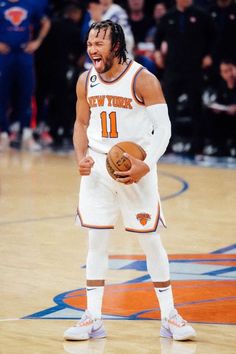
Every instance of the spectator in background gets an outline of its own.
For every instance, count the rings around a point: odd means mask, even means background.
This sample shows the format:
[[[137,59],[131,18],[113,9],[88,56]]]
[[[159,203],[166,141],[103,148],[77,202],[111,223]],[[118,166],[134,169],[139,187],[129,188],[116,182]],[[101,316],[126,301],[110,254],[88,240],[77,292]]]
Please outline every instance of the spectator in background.
[[[217,0],[215,5],[210,8],[209,12],[216,26],[218,35],[215,53],[214,54],[214,61],[218,69],[220,61],[224,58],[231,58],[236,62],[236,47],[235,43],[236,37],[236,3],[232,0]]]
[[[175,5],[175,0],[147,0],[147,11],[148,15],[152,15],[153,10],[156,4],[160,2],[164,2],[167,9],[169,9]]]
[[[97,22],[103,20],[110,20],[121,25],[125,34],[127,51],[128,51],[130,57],[134,56],[133,55],[134,45],[134,39],[133,34],[131,30],[126,11],[119,5],[113,3],[113,0],[101,0],[99,1],[93,0],[89,2],[89,10],[91,17],[91,22]]]
[[[148,32],[154,24],[154,20],[150,17],[145,14],[145,0],[128,0],[128,7],[129,21],[134,38],[135,42],[134,54],[135,60],[148,69],[152,73],[157,76],[157,68],[155,63],[153,59],[154,45],[153,43],[146,43],[146,37]]]
[[[222,60],[220,64],[220,80],[217,87],[213,88],[214,97],[208,105],[206,126],[207,130],[207,137],[209,140],[209,144],[204,149],[204,154],[212,156],[227,156],[236,157],[236,68],[235,63],[231,60]]]
[[[183,93],[187,94],[188,100],[189,113],[191,117],[191,152],[196,153],[201,152],[203,141],[201,141],[202,117],[201,107],[202,81],[202,69],[206,68],[212,65],[212,58],[211,54],[214,46],[215,33],[213,24],[210,16],[201,10],[194,6],[192,0],[176,0],[176,6],[170,10],[162,17],[155,40],[156,49],[155,56],[156,63],[159,67],[164,69],[163,86],[169,108],[169,112],[172,123],[173,134],[175,137],[177,128],[176,119],[177,114],[176,109],[177,98]]]
[[[155,38],[157,35],[158,30],[161,18],[165,15],[167,11],[167,7],[166,6],[165,1],[162,1],[158,2],[154,5],[153,14],[154,23],[152,27],[148,30],[145,41],[148,42],[154,43],[155,42]]]
[[[67,150],[72,146],[71,137],[75,114],[74,110],[76,97],[75,96],[75,88],[78,76],[83,69],[85,48],[81,40],[81,28],[83,20],[83,7],[79,2],[73,1],[68,1],[62,10],[62,16],[55,19],[52,23],[52,27],[45,44],[45,59],[48,77],[47,84],[49,88],[49,96],[48,109],[50,128],[50,132],[54,141],[54,147],[56,150],[61,149]]]
[[[145,7],[145,0],[128,0],[128,9],[129,21],[136,45],[141,42],[145,42],[147,33],[154,24],[154,20],[146,15],[144,7]]]
[[[50,28],[50,22],[43,12],[41,7],[36,5],[35,2],[23,0],[9,0],[1,3],[0,10],[0,109],[0,150],[4,150],[8,148],[9,144],[9,121],[8,112],[10,108],[16,111],[14,114],[20,122],[22,137],[22,148],[32,151],[39,151],[40,147],[33,138],[32,131],[30,128],[31,114],[31,103],[34,87],[34,71],[33,56],[35,51],[40,47]],[[32,28],[37,28],[38,23],[40,27],[36,38],[32,38]],[[10,102],[11,95],[14,88],[14,102]]]

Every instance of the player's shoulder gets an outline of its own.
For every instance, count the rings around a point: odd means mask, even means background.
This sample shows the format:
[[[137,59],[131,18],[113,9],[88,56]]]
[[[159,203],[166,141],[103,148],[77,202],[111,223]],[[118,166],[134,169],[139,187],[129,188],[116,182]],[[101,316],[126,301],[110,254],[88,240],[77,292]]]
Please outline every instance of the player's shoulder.
[[[142,69],[144,70],[140,70],[136,78],[134,86],[134,90],[138,97],[142,98],[147,95],[151,95],[155,92],[156,94],[162,91],[160,82],[159,81],[155,75],[154,75],[149,71],[145,68]]]
[[[78,81],[86,81],[91,70],[85,70],[87,71],[83,71],[79,76]]]
[[[78,78],[76,88],[77,91],[86,93],[87,91],[87,86],[89,75],[91,71],[91,69],[89,70],[87,70],[81,73]]]
[[[84,71],[79,75],[77,83],[80,84],[82,83],[87,84],[87,82],[89,78],[91,71],[91,69]]]
[[[139,71],[139,72],[136,79],[138,84],[143,85],[151,85],[151,84],[159,82],[158,78],[148,70],[144,67],[140,67],[143,69]]]

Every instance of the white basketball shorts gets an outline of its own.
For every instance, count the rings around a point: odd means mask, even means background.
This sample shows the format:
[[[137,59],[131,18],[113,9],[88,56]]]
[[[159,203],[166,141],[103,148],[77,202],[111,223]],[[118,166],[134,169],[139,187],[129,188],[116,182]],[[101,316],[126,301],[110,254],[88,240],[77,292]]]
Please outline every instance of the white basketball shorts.
[[[78,210],[77,211],[76,224],[87,228],[108,229],[113,229],[120,214],[121,214],[123,221],[126,230],[132,232],[146,233],[155,231],[160,226],[165,226],[164,216],[162,212],[158,188],[157,174],[156,169],[152,170],[137,183],[127,185],[117,182],[111,178],[106,169],[106,155],[94,151],[89,148],[88,155],[92,157],[95,162],[90,175],[82,177],[80,186]]]

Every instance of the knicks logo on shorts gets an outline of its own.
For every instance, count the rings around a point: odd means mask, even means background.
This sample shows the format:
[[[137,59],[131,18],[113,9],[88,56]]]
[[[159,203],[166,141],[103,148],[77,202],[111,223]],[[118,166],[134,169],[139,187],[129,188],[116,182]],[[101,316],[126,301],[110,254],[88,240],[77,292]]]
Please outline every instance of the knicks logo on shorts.
[[[12,25],[17,26],[19,26],[27,17],[28,12],[24,9],[20,7],[13,7],[5,11],[5,18],[10,21]]]
[[[136,219],[139,220],[140,224],[144,226],[146,225],[149,220],[151,220],[151,215],[147,213],[139,213],[136,215]]]

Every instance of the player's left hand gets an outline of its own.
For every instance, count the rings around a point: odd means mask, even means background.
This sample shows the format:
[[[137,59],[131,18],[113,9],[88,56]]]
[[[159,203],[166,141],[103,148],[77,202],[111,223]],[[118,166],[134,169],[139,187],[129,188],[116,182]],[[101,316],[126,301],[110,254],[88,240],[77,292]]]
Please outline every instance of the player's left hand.
[[[131,168],[127,171],[117,171],[113,173],[117,176],[116,182],[117,181],[126,184],[131,184],[139,182],[140,179],[147,174],[150,170],[147,164],[141,160],[137,159],[126,153],[124,153],[124,156],[128,158],[130,160],[131,164]]]

